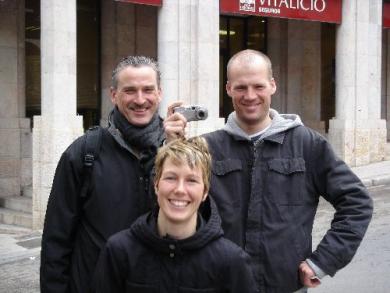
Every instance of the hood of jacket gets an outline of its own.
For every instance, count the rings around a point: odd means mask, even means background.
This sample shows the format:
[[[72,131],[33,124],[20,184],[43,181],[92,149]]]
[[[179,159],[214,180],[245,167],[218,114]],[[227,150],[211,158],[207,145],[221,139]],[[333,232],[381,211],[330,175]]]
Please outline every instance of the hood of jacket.
[[[275,109],[270,109],[269,115],[271,119],[271,124],[269,128],[264,132],[259,140],[265,139],[265,138],[285,131],[289,129],[294,128],[303,124],[299,116],[295,114],[279,114]],[[246,140],[250,141],[251,140],[250,136],[241,129],[237,122],[237,117],[235,112],[232,112],[229,116],[226,124],[223,129],[224,130],[239,139]]]
[[[172,252],[171,248],[171,244],[175,244],[175,254],[183,254],[187,251],[191,251],[200,249],[209,243],[223,236],[223,231],[221,227],[221,220],[214,201],[207,197],[200,210],[199,214],[203,220],[201,225],[199,225],[195,234],[185,239],[178,240],[170,237],[160,237],[157,232],[156,222],[158,211],[158,209],[140,217],[131,227],[131,231],[136,238],[146,246],[154,250],[167,255]]]

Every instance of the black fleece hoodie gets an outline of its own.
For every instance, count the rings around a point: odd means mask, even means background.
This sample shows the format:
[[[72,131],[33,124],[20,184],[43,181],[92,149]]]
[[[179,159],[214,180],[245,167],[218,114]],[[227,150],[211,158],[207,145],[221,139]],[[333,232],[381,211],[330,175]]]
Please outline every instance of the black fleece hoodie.
[[[156,223],[158,211],[151,212],[139,218],[131,227],[112,236],[108,241],[100,256],[95,277],[96,292],[165,292],[169,293],[180,292],[232,292],[236,293],[249,292],[257,292],[250,267],[248,255],[239,247],[223,237],[223,232],[221,228],[221,221],[212,200],[206,200],[202,208],[202,212],[198,219],[203,218],[198,224],[196,233],[190,237],[182,240],[178,240],[168,237],[160,237],[157,232]]]

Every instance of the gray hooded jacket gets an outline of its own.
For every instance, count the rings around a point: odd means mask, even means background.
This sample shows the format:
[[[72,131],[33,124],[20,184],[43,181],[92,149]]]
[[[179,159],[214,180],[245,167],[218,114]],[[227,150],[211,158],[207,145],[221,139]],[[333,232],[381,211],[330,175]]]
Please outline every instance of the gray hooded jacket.
[[[254,272],[261,292],[292,292],[302,287],[299,279],[298,270],[300,262],[308,258],[326,273],[332,276],[340,269],[350,262],[364,235],[372,215],[372,201],[362,183],[346,164],[336,156],[327,140],[314,131],[304,126],[297,115],[282,115],[270,109],[271,125],[254,144],[250,138],[237,124],[235,112],[230,115],[224,128],[205,135],[213,158],[212,174],[210,194],[216,202],[222,219],[222,225],[226,237],[243,247],[251,255]],[[336,211],[330,228],[316,249],[312,252],[312,227],[320,195],[332,204]]]
[[[271,125],[261,137],[261,141],[265,138],[298,126],[303,125],[299,116],[295,114],[279,114],[276,110],[270,109]],[[251,141],[249,135],[242,130],[237,123],[236,113],[232,112],[229,116],[226,124],[224,130],[232,135]]]

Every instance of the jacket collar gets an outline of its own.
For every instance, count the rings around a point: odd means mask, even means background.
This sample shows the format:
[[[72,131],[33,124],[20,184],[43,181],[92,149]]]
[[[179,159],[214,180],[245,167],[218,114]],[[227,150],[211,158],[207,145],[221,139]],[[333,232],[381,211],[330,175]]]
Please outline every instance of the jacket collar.
[[[108,130],[118,144],[125,149],[135,156],[139,161],[140,158],[140,152],[126,143],[121,132],[119,130],[115,125],[112,115],[114,110],[111,110],[111,111],[108,118]]]
[[[281,133],[277,133],[271,136],[265,137],[264,140],[265,140],[281,144],[283,144],[286,133],[287,132],[283,132]]]
[[[299,116],[295,114],[279,114],[275,109],[270,109],[269,113],[271,120],[271,125],[264,133],[256,143],[256,144],[263,140],[273,141],[279,143],[283,143],[284,138],[284,134],[287,130],[303,125],[303,124]],[[240,127],[237,121],[236,113],[234,111],[229,115],[228,120],[223,129],[231,135],[237,140],[251,141],[251,138]]]
[[[168,256],[172,258],[179,254],[184,254],[187,252],[200,249],[209,243],[223,236],[223,232],[221,226],[221,220],[218,214],[215,203],[208,197],[204,203],[200,213],[205,223],[199,227],[194,235],[188,238],[179,240],[168,237],[160,237],[157,232],[156,226],[157,216],[157,211],[155,210],[147,214],[140,217],[131,227],[131,231],[136,238],[146,246],[153,250]]]

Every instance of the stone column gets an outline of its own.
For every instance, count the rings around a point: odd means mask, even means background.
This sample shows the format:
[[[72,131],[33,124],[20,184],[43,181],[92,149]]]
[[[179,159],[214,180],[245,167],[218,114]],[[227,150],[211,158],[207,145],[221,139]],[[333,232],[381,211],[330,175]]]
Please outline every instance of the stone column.
[[[31,143],[30,120],[25,118],[25,61],[24,42],[25,38],[24,13],[24,0],[4,0],[0,2],[0,115],[0,197],[16,196],[23,195],[23,188],[31,184]]]
[[[108,115],[112,108],[112,104],[110,98],[111,74],[117,60],[117,46],[118,38],[116,30],[116,3],[113,1],[102,0],[101,3],[101,124],[106,126]]]
[[[41,57],[42,103],[41,110],[42,116],[34,116],[33,141],[33,228],[38,229],[42,227],[48,199],[56,166],[62,153],[72,141],[83,133],[82,122],[82,116],[77,116],[76,77],[76,0],[65,1],[61,0],[41,0]]]
[[[189,126],[189,135],[195,135],[211,131],[223,126],[223,119],[219,118],[219,4],[218,0],[203,1],[199,0],[165,0],[159,11],[158,20],[158,59],[162,72],[163,101],[160,109],[162,117],[166,115],[167,106],[174,101],[181,100],[187,105],[193,104],[208,107],[209,115],[207,121],[191,122]]]
[[[383,39],[387,41],[382,45],[385,49],[383,53],[385,54],[383,59],[384,59],[382,71],[384,73],[383,76],[383,93],[382,95],[384,96],[382,105],[384,108],[385,118],[387,122],[387,128],[390,128],[390,29],[386,29],[383,33],[386,37]],[[390,140],[390,130],[387,134],[387,140]]]
[[[135,53],[135,46],[136,42],[134,38],[135,33],[134,33],[136,24],[135,19],[135,4],[123,3],[110,0],[103,0],[101,3],[101,86],[102,90],[101,105],[101,124],[106,125],[109,112],[110,112],[113,106],[110,99],[111,75],[116,63],[122,58],[128,55]]]
[[[321,121],[321,22],[315,22],[303,21],[301,26],[302,30],[302,55],[303,59],[302,66],[301,102],[302,110],[302,115],[305,125],[312,128],[325,135],[325,125],[324,121]]]
[[[300,115],[305,125],[325,134],[325,125],[321,118],[321,28],[321,24],[317,22],[312,22],[297,20],[288,20],[288,35],[287,48],[288,52],[286,72],[287,71],[286,93],[287,91],[286,110],[287,113],[296,113]]]
[[[303,36],[302,21],[296,20],[288,20],[287,37],[286,50],[288,51],[288,55],[286,67],[287,75],[286,89],[287,93],[286,108],[286,113],[296,113],[301,115],[302,107],[302,103],[301,99],[302,95],[302,89],[303,77],[302,73],[303,63]]]
[[[284,49],[288,43],[288,38],[287,23],[285,20],[278,18],[268,18],[267,29],[268,30],[267,37],[267,50],[269,58],[271,59],[273,71],[273,75],[276,82],[277,90],[274,96],[273,94],[271,107],[275,109],[281,113],[287,113],[287,86],[286,86],[288,79],[286,67],[287,67],[288,55],[288,51]]]
[[[101,0],[101,87],[102,91],[101,102],[101,124],[106,126],[108,115],[113,106],[110,99],[111,75],[114,68],[121,58],[129,55],[136,54],[148,56],[155,58],[157,57],[157,8],[149,5],[141,5],[114,1],[112,0]]]
[[[384,118],[386,121],[386,126],[388,130],[390,127],[390,71],[389,73],[390,67],[390,29],[384,29],[383,32],[382,56],[382,99],[381,103],[382,105],[381,118]],[[390,160],[390,143],[388,142],[390,139],[390,130],[387,133],[387,142],[385,148],[385,160]]]
[[[383,160],[384,156],[386,139],[386,121],[380,119],[381,93],[380,95],[381,80],[382,0],[364,1],[344,0],[342,4],[342,24],[337,28],[336,41],[336,117],[330,121],[329,138],[337,154],[353,167]]]

